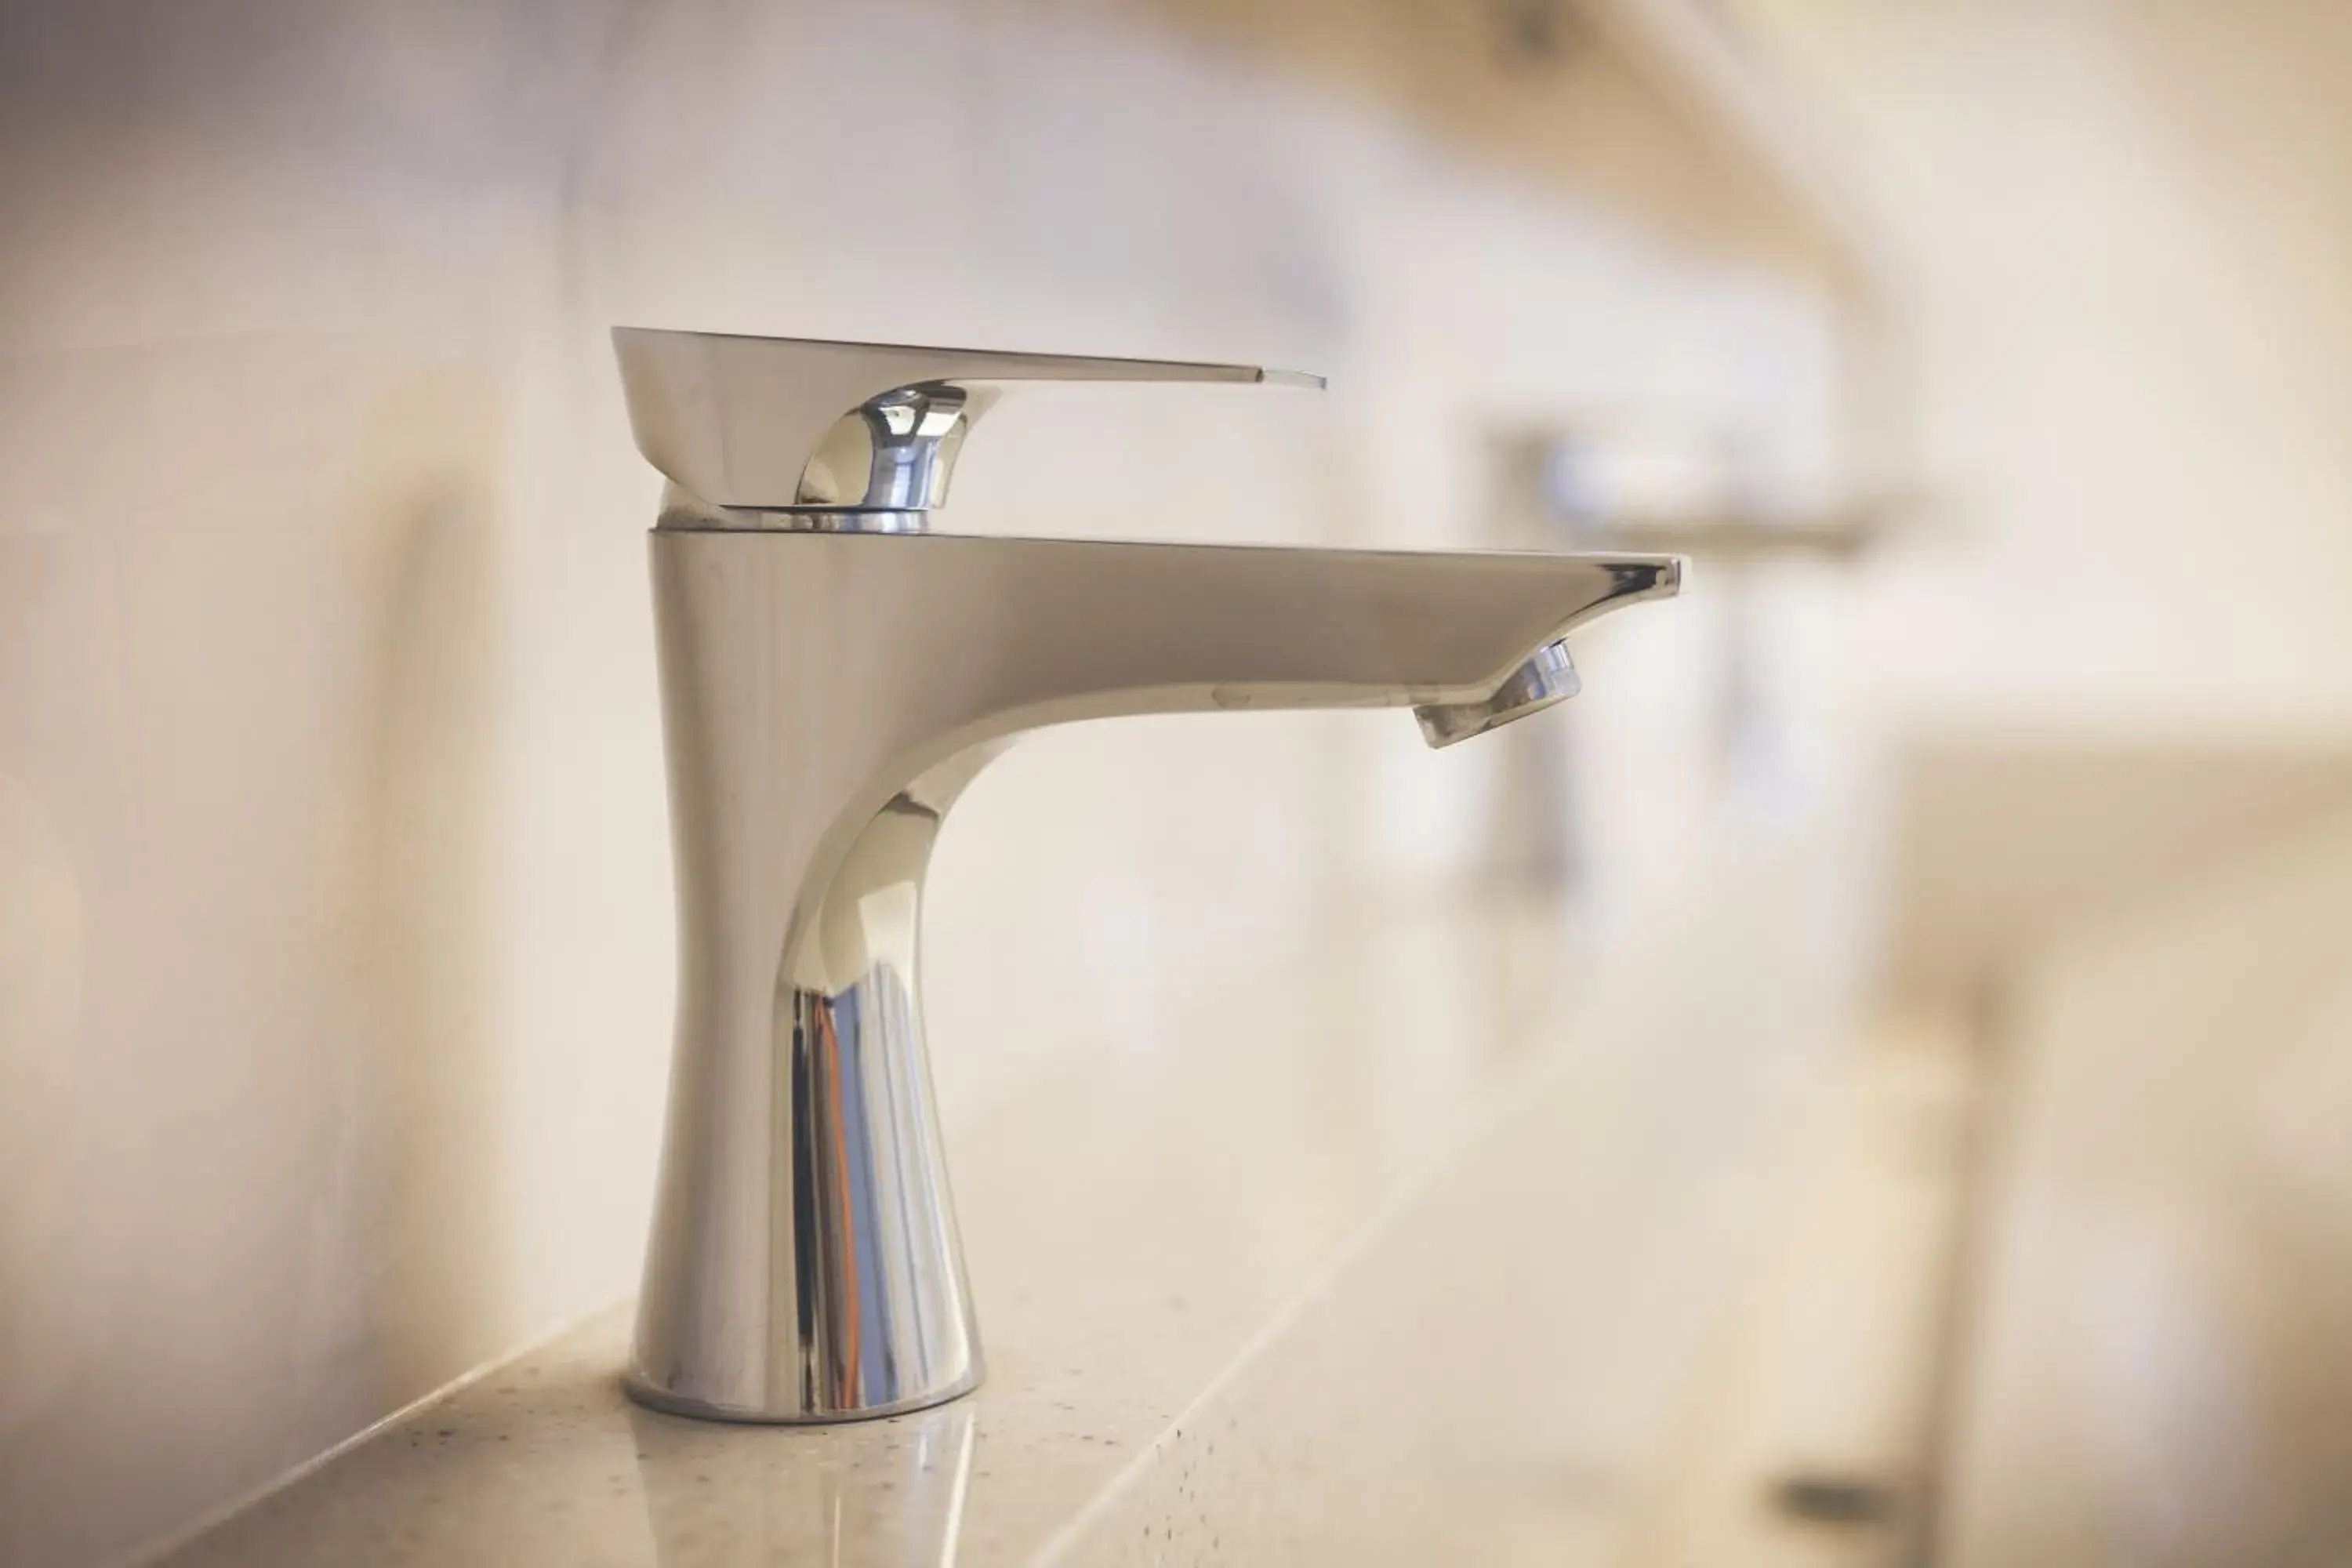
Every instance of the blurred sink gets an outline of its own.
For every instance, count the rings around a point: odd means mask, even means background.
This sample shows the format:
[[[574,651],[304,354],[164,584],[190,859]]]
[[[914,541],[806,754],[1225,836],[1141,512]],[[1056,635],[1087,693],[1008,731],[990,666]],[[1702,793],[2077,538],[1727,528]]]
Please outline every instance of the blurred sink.
[[[1891,990],[1943,998],[1980,984],[1991,968],[2032,955],[2294,832],[2352,800],[2352,753],[2150,742],[2126,744],[1990,737],[1928,740],[1909,749],[1896,784],[1896,837],[1889,885],[1894,935],[1885,961]]]
[[[1766,1563],[2035,1563],[2276,1561],[2336,1561],[2351,1531],[2337,1504],[2352,1463],[2339,1415],[2352,1400],[2352,1350],[2321,1326],[2351,1308],[2352,1258],[2352,1160],[2341,1138],[2352,1090],[2352,752],[1986,736],[1916,743],[1898,766],[1883,867],[1878,998],[1823,1076],[1798,1138],[1805,1151],[1748,1307],[1725,1324],[1634,1560]]]

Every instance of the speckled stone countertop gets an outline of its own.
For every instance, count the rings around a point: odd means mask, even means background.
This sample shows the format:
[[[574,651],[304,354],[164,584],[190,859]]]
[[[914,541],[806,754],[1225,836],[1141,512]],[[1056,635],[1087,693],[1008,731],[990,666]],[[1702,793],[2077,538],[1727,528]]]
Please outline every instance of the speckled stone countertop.
[[[155,1560],[182,1567],[306,1563],[646,1564],[1186,1562],[1563,1561],[1633,1529],[1699,1322],[1725,1288],[1778,1084],[1830,1000],[1790,995],[1823,970],[1802,921],[1773,921],[1725,892],[1712,912],[1727,958],[1699,990],[1678,984],[1703,931],[1619,947],[1597,968],[1565,962],[1556,935],[1522,919],[1452,912],[1352,933],[1322,959],[1231,994],[1198,997],[1182,1052],[1075,1055],[1038,1068],[951,1157],[990,1372],[977,1395],[914,1415],[822,1429],[705,1425],[638,1409],[618,1389],[630,1313],[618,1305],[388,1424]]]

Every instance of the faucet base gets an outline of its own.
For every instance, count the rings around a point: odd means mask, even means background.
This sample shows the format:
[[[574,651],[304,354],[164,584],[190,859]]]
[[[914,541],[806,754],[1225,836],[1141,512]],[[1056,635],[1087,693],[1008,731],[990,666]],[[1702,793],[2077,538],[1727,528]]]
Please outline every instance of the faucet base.
[[[983,1370],[975,1364],[964,1377],[940,1389],[892,1402],[847,1410],[815,1413],[781,1413],[769,1409],[730,1406],[681,1394],[651,1382],[638,1368],[631,1367],[621,1376],[624,1392],[635,1403],[666,1415],[741,1425],[792,1426],[822,1426],[907,1415],[954,1401],[976,1390],[984,1379]]]
[[[810,1424],[881,1416],[942,1403],[978,1385],[983,1364],[957,1235],[911,979],[918,887],[895,876],[919,877],[938,817],[901,797],[861,835],[834,905],[866,943],[900,946],[838,991],[785,985],[772,1017],[739,1036],[713,1025],[711,1009],[691,997],[680,1018],[683,1069],[673,1078],[673,1126],[658,1226],[626,1382],[634,1398],[673,1414],[739,1422]],[[709,1183],[705,1162],[734,1169],[734,1182]]]

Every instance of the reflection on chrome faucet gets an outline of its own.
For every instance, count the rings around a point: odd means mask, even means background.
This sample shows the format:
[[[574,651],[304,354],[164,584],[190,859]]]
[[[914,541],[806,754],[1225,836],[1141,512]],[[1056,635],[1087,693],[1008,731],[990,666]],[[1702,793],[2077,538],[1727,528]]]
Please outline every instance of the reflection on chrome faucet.
[[[832,1421],[919,1409],[973,1388],[982,1365],[929,1089],[916,959],[921,881],[942,816],[987,761],[1021,731],[1079,719],[1157,712],[1411,706],[1431,746],[1454,745],[1563,700],[1577,690],[1563,637],[1610,608],[1676,591],[1679,564],[1668,557],[1383,552],[947,536],[928,531],[966,432],[1010,381],[1045,379],[1320,383],[1254,367],[993,353],[623,330],[614,333],[638,446],[670,481],[651,547],[679,910],[679,1004],[666,1148],[628,1386],[641,1401],[673,1413],[744,1421]]]
[[[975,1408],[966,1401],[902,1417],[819,1433],[780,1429],[747,1433],[635,1409],[629,1415],[656,1560],[666,1568],[731,1568],[735,1565],[810,1562],[843,1568],[910,1568],[955,1563],[976,1440]]]

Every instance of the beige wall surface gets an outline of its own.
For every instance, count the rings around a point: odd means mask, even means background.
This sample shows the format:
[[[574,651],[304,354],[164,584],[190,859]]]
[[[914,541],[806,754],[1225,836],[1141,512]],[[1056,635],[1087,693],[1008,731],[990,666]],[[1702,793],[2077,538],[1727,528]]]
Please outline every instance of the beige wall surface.
[[[660,759],[641,552],[657,484],[630,448],[604,333],[614,323],[1300,363],[1335,376],[1328,398],[1047,393],[1007,406],[962,464],[954,522],[973,530],[1440,544],[1484,538],[1480,437],[1490,426],[1633,406],[1733,432],[1793,492],[1822,482],[1834,395],[1826,310],[1804,275],[1717,261],[1528,168],[1498,170],[1382,109],[1139,14],[1025,5],[436,5],[222,2],[0,8],[0,1562],[88,1563],[176,1527],[453,1376],[629,1288],[642,1236],[665,1069],[671,953]],[[1402,897],[1480,860],[1493,758],[1428,754],[1393,717],[1114,724],[1039,737],[976,786],[942,848],[929,930],[949,1140],[978,1135],[1027,1060],[1060,1048],[1155,1049],[1153,996],[1299,937],[1342,892]],[[1704,805],[1708,606],[1696,591],[1683,619],[1590,637],[1578,724],[1593,884],[1622,908],[1670,879]],[[1644,148],[1643,95],[1616,92],[1585,161]]]
[[[1888,563],[1857,618],[1888,708],[1914,719],[2135,735],[2339,737],[2352,727],[2352,215],[2341,150],[2352,137],[2352,10],[2303,0],[2008,3],[2004,0],[1738,0],[1756,40],[1805,86],[1900,268],[1900,311],[1921,462],[1950,538]]]
[[[2352,817],[2336,811],[2072,940],[2052,944],[2011,981],[2016,1112],[2009,1133],[1954,1480],[1951,1561],[1963,1564],[2307,1563],[2341,1562],[2352,1525],[2346,1501],[2352,1452],[2342,1415],[2352,1395],[2352,1352],[2342,1329],[2352,1310],[2352,1147],[2344,1134],[2352,1098]]]
[[[1969,863],[1919,867],[1947,895],[1909,910],[1913,940],[1933,943],[1918,979],[1995,981],[2010,1110],[1958,1405],[1943,1560],[1969,1564],[2326,1563],[2347,1558],[2348,1484],[2347,1085],[2352,1085],[2352,859],[2341,805],[2352,712],[2352,9],[2326,3],[2067,0],[1740,0],[1757,36],[1813,82],[1891,238],[1904,253],[1924,451],[1966,540],[1888,563],[1856,616],[1885,713],[1945,734],[1925,755],[1925,805]],[[2005,930],[1970,930],[1995,879],[2006,879]],[[2136,835],[2139,845],[2095,880],[2083,873]]]

